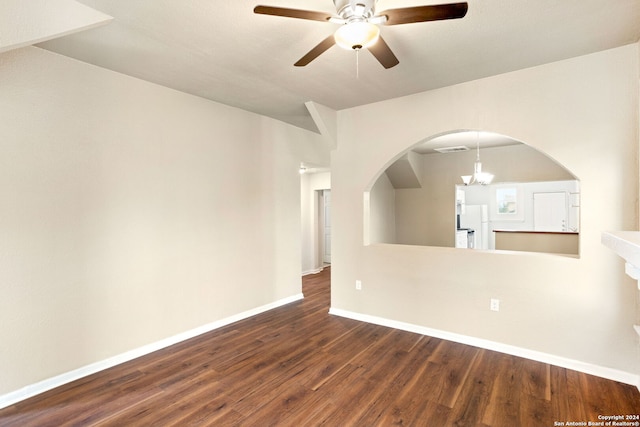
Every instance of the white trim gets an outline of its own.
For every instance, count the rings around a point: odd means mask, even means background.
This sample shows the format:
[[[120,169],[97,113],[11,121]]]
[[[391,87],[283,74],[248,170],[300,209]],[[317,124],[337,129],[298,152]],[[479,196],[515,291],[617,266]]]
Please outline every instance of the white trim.
[[[562,357],[483,339],[449,332],[388,319],[349,311],[332,307],[329,311],[330,314],[351,319],[379,325],[407,331],[478,347],[557,366],[636,386],[640,391],[640,375]]]
[[[145,355],[230,324],[287,304],[303,299],[303,293],[295,295],[258,307],[231,316],[164,339],[126,352],[104,360],[90,364],[85,366],[39,382],[0,396],[0,409],[4,408],[26,399],[84,377]]]
[[[323,271],[324,269],[324,267],[320,267],[312,270],[308,270],[304,272],[302,272],[302,276],[310,275],[319,273]]]

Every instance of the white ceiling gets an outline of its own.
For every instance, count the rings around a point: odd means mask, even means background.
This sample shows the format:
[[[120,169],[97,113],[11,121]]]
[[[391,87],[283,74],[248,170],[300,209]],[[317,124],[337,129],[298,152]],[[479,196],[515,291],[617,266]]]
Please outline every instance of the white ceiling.
[[[0,53],[78,32],[109,23],[113,18],[98,11],[71,0],[1,0],[0,5]]]
[[[294,67],[293,63],[337,28],[336,24],[254,14],[252,9],[259,4],[335,13],[332,0],[189,0],[78,0],[84,4],[113,17],[108,25],[42,43],[41,47],[96,65],[195,95],[278,119],[306,129],[318,130],[303,103],[313,101],[338,110],[437,88],[633,43],[640,39],[640,0],[468,0],[469,10],[464,19],[382,27],[382,35],[401,63],[386,71],[368,51],[359,54],[359,75],[356,79],[356,53],[334,46],[306,67]],[[447,0],[378,0],[377,10],[443,3]]]

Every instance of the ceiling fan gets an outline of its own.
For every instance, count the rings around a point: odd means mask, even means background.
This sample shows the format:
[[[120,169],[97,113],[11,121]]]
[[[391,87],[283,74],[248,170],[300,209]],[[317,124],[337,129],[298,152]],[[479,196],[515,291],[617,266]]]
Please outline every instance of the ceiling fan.
[[[322,12],[259,5],[254,8],[254,13],[309,20],[329,22],[341,25],[335,33],[327,37],[296,62],[294,66],[306,66],[312,61],[335,44],[347,49],[353,49],[357,51],[363,48],[368,49],[384,68],[391,68],[400,62],[380,35],[379,25],[394,25],[460,18],[465,16],[469,5],[465,2],[435,5],[429,5],[392,9],[376,14],[375,9],[376,0],[333,0],[338,15],[333,15]]]

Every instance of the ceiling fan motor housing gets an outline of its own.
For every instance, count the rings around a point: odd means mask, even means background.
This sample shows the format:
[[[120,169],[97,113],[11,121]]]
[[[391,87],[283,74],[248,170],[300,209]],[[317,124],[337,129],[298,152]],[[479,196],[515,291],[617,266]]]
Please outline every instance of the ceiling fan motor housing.
[[[374,16],[376,0],[334,0],[334,4],[336,8],[337,12],[340,17],[348,22],[357,21],[365,21]]]

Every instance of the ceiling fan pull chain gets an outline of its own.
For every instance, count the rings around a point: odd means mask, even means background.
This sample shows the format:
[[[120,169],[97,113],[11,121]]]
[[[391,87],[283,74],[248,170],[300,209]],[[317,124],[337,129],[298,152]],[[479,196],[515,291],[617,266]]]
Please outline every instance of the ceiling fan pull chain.
[[[356,78],[359,79],[359,53],[360,49],[355,49],[356,53]]]

